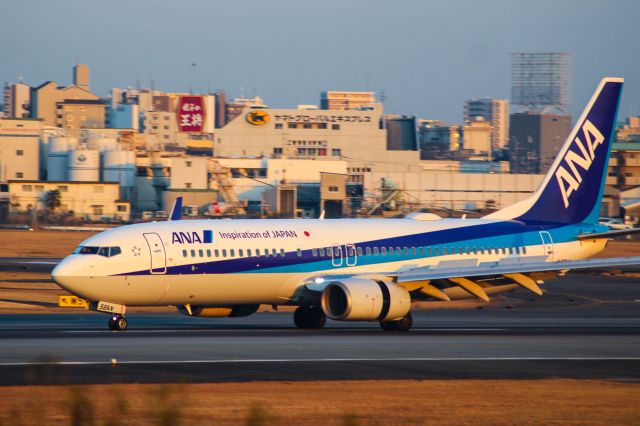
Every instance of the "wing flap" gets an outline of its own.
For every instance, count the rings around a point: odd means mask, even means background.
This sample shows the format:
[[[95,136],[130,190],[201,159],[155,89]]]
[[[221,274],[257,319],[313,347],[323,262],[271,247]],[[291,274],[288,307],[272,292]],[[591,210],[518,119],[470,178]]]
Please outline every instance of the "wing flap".
[[[580,270],[587,269],[640,265],[640,257],[622,257],[618,258],[608,258],[581,260],[547,262],[541,261],[497,262],[482,263],[476,266],[470,266],[454,268],[450,267],[442,268],[435,266],[414,269],[397,274],[395,278],[398,283],[416,281],[454,278],[459,276],[468,278],[512,274],[520,274],[553,271]]]

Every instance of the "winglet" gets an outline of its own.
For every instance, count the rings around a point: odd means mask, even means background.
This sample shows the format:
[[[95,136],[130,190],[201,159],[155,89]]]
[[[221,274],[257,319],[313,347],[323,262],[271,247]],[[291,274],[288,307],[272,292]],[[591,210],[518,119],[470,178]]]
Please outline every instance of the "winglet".
[[[168,220],[170,221],[181,220],[182,216],[182,203],[183,197],[180,196],[176,198],[173,206]]]

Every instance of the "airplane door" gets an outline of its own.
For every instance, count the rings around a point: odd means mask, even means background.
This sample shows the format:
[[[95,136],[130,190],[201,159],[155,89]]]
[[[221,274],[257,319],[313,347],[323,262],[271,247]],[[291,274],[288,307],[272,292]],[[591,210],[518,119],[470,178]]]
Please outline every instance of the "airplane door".
[[[552,238],[549,232],[545,231],[541,231],[540,234],[542,241],[543,248],[545,257],[546,256],[548,256],[550,261],[553,261],[554,250]]]
[[[346,265],[349,266],[355,266],[357,263],[357,255],[356,248],[354,244],[345,244],[345,257]]]
[[[332,264],[334,267],[338,267],[342,266],[343,262],[343,251],[341,246],[334,243],[330,249],[331,251],[331,258]]]
[[[151,274],[166,274],[166,258],[165,249],[162,241],[160,237],[157,233],[144,233],[143,235],[148,245],[150,252],[151,257],[150,270]]]

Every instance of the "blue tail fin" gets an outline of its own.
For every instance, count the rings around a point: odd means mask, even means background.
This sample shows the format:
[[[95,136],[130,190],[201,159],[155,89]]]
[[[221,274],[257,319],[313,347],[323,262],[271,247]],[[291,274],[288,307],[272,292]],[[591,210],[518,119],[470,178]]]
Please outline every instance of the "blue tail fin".
[[[603,78],[599,85],[535,194],[530,198],[488,216],[495,218],[507,218],[530,222],[585,223],[597,223],[605,183],[611,148],[614,136],[616,118],[623,82],[621,78]]]

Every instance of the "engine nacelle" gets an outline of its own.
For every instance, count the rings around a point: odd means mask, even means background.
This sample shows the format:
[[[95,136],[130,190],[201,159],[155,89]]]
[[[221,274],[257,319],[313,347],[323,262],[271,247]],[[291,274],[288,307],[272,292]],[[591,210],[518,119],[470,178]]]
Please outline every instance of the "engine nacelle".
[[[178,305],[177,309],[181,314],[189,316],[206,317],[245,317],[254,313],[258,310],[259,306],[258,304],[254,305],[236,305],[223,307],[217,306],[197,306],[191,305],[190,310],[184,305]]]
[[[398,320],[406,316],[410,309],[411,299],[407,290],[400,286],[382,281],[362,278],[349,278],[344,280],[330,282],[324,290],[321,299],[321,305],[324,312],[330,319],[338,320],[356,321],[360,320],[369,321],[385,321]]]

